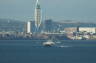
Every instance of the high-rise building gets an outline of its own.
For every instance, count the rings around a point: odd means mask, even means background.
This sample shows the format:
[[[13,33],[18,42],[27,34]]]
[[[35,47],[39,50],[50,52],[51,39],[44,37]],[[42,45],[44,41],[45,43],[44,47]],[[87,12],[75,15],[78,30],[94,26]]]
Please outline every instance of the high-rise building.
[[[51,19],[47,20],[45,20],[45,31],[48,32],[52,32],[53,30],[53,23]]]
[[[31,30],[31,21],[28,21],[26,27],[26,33],[32,34],[30,33],[32,33]]]
[[[35,10],[35,22],[36,32],[38,32],[41,25],[41,9],[39,1],[37,0]]]
[[[34,33],[35,33],[35,21],[31,21],[31,32]]]
[[[33,33],[31,34],[35,33],[35,21],[28,21],[26,24],[25,22],[24,33],[29,33],[27,34]]]

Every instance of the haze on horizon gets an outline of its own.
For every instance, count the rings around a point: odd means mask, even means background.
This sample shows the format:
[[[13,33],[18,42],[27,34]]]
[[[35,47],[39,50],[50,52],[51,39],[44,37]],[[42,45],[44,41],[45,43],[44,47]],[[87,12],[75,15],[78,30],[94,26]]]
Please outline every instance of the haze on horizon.
[[[60,20],[69,20],[82,21],[86,21],[91,22],[91,21],[95,22],[96,20],[96,0],[39,0],[41,5],[42,11],[43,19],[47,19],[49,18],[57,21]],[[32,19],[30,20],[34,20],[34,11],[36,0],[0,0],[0,18],[8,18],[13,19],[24,20],[24,21],[28,20]]]

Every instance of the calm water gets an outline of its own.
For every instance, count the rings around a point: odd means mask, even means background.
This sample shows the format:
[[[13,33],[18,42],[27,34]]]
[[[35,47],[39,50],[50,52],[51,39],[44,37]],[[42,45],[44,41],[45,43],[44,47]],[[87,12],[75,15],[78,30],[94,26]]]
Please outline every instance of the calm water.
[[[17,41],[15,40],[8,41],[6,40],[1,40],[0,43],[0,63],[96,63],[96,41],[90,41],[92,40],[88,41],[61,41],[63,42],[59,44],[58,42],[57,46],[63,45],[70,46],[68,47],[61,48],[55,47],[43,47],[42,44],[43,41],[38,41],[24,40],[26,41],[22,40]]]

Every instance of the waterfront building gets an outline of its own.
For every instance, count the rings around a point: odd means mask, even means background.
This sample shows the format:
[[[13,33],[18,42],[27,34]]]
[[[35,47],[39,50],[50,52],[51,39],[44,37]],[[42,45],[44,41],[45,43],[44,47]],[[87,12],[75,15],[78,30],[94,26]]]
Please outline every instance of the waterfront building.
[[[70,33],[77,32],[77,27],[66,27],[68,28],[64,28],[64,30],[66,33]]]
[[[35,21],[31,21],[31,32],[34,33],[35,33]]]
[[[26,32],[29,34],[33,33],[31,31],[32,24],[31,21],[29,21],[28,20],[27,25],[26,29],[27,27]]]
[[[35,10],[35,25],[36,29],[35,27],[35,32],[39,32],[39,31],[41,24],[41,16],[42,18],[41,13],[41,9],[39,1],[37,0]]]
[[[79,32],[79,26],[77,26],[77,32]]]
[[[92,33],[96,33],[96,27],[79,27],[79,32],[85,32]]]

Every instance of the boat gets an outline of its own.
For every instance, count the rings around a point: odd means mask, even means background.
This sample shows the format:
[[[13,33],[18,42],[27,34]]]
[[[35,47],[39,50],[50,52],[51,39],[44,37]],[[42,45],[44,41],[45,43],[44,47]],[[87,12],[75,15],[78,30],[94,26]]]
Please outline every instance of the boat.
[[[56,45],[54,44],[56,43],[51,40],[46,41],[48,42],[43,42],[43,46],[45,46],[50,47]]]

